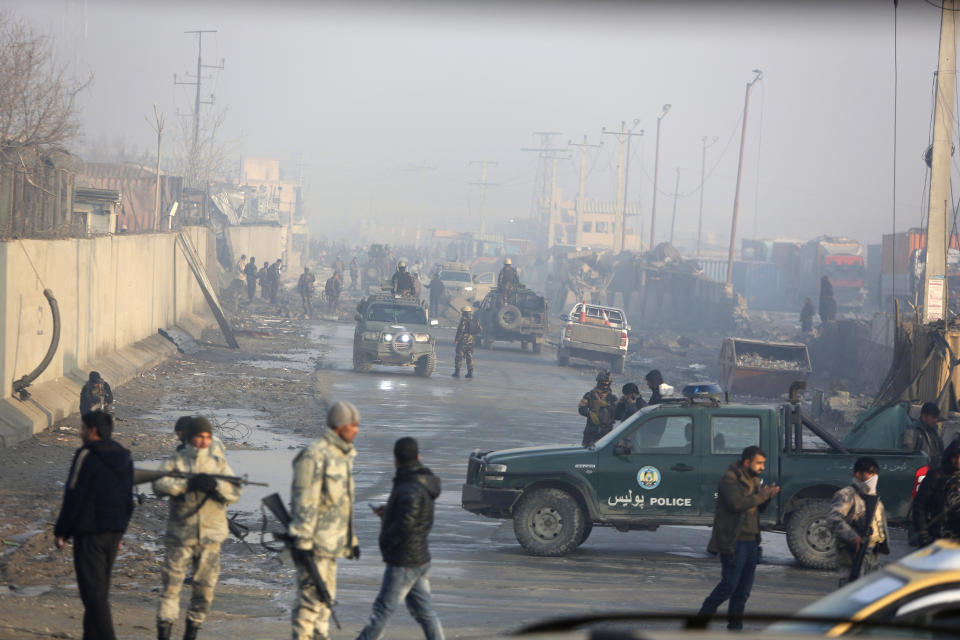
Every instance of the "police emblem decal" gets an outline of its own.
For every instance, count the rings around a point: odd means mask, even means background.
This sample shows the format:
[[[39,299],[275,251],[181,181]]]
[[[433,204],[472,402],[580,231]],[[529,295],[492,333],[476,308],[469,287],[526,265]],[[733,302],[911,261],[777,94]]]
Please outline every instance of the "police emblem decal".
[[[650,466],[644,466],[637,472],[637,481],[640,487],[646,490],[651,490],[656,488],[660,485],[661,479],[661,473],[656,467]]]

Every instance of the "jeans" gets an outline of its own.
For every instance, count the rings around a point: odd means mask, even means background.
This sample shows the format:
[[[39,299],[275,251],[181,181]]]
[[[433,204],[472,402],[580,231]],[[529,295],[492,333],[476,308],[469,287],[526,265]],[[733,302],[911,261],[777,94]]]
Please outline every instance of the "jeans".
[[[387,565],[380,590],[373,605],[370,619],[356,640],[380,640],[388,619],[394,612],[400,600],[404,599],[408,610],[424,631],[427,640],[445,640],[439,618],[433,609],[428,574],[430,563],[417,567],[406,567]]]
[[[118,551],[118,546],[123,534],[119,532],[85,534],[74,536],[74,563],[80,595],[84,605],[83,628],[83,640],[116,640],[108,598],[111,570]]]
[[[733,555],[721,554],[722,579],[704,601],[698,615],[705,617],[714,615],[721,604],[729,599],[728,613],[729,619],[727,628],[731,630],[742,630],[742,620],[737,617],[742,615],[753,584],[758,557],[758,541],[737,541]]]

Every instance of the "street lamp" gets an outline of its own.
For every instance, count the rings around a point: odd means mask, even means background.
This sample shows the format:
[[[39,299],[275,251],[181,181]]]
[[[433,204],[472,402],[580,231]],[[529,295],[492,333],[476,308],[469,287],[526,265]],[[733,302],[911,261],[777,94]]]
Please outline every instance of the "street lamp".
[[[649,250],[654,249],[655,230],[656,208],[658,185],[659,151],[660,145],[660,127],[661,121],[670,110],[672,104],[664,104],[657,118],[656,140],[655,147],[655,155],[654,182],[652,204],[650,237]]]
[[[736,180],[735,197],[733,209],[725,288],[728,292],[732,292],[732,277],[737,224],[744,150],[750,93],[752,88],[762,77],[762,71],[758,69],[752,69],[756,76],[746,84],[745,97],[738,166],[738,171]]]

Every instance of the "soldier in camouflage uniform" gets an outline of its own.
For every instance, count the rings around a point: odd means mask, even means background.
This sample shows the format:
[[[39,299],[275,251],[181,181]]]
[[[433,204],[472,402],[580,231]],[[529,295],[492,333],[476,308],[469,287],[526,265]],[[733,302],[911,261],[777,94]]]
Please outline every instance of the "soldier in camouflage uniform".
[[[462,308],[460,322],[458,326],[455,338],[455,370],[451,376],[459,378],[462,362],[466,358],[467,371],[466,378],[473,378],[473,359],[474,337],[482,332],[478,321],[472,315],[472,308],[469,304]]]
[[[610,389],[612,376],[608,370],[601,370],[596,377],[597,385],[583,396],[578,407],[578,412],[587,419],[583,435],[582,447],[589,447],[612,430],[615,419],[615,409],[618,400],[615,394]]]
[[[854,559],[862,544],[869,545],[860,570],[860,577],[881,568],[878,553],[889,553],[887,521],[884,506],[877,495],[878,465],[874,459],[862,456],[854,464],[854,479],[851,484],[837,491],[833,496],[827,521],[836,538],[839,586],[848,583]],[[866,525],[867,500],[876,500],[876,507],[872,524]],[[869,540],[864,539],[869,529]]]
[[[336,596],[336,558],[359,559],[360,551],[353,523],[354,497],[353,462],[356,454],[353,443],[358,431],[359,414],[355,406],[348,402],[336,402],[327,413],[327,427],[322,436],[300,452],[293,462],[292,503],[289,533],[294,539],[292,551],[297,565],[298,599],[292,611],[293,640],[312,640],[328,637],[330,609],[320,601],[308,572],[303,568],[308,561],[314,563],[332,598]]]
[[[212,448],[212,424],[204,417],[193,417],[187,425],[185,445],[163,464],[162,469],[200,474],[189,479],[166,477],[153,482],[153,489],[157,495],[170,497],[168,524],[165,539],[165,561],[161,572],[163,585],[157,618],[158,640],[169,640],[173,625],[179,615],[179,596],[188,567],[193,567],[192,596],[187,614],[185,640],[194,640],[209,611],[220,571],[220,545],[229,534],[225,505],[235,503],[240,497],[240,487],[230,482],[216,479],[210,475],[235,475],[228,464],[222,447]]]

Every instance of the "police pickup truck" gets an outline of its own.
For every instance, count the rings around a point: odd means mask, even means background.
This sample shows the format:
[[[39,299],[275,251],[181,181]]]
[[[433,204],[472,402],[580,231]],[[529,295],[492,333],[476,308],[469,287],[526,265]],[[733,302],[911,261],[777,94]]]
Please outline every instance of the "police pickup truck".
[[[474,451],[469,457],[466,481],[462,488],[462,508],[492,518],[512,519],[516,538],[528,554],[557,557],[572,552],[587,539],[594,526],[615,527],[618,531],[653,530],[662,525],[711,525],[719,479],[747,445],[759,445],[768,455],[763,481],[783,487],[760,516],[762,529],[786,532],[788,545],[795,558],[806,567],[825,569],[835,565],[834,538],[825,520],[833,492],[851,483],[853,462],[862,455],[874,456],[880,467],[880,491],[891,524],[905,523],[917,474],[928,461],[923,454],[891,449],[852,450],[802,415],[797,404],[771,405],[721,404],[714,395],[709,401],[693,398],[644,408],[589,448],[574,446],[540,446],[489,452]]]

